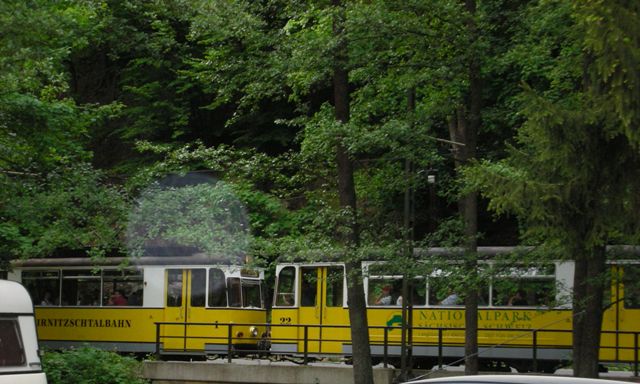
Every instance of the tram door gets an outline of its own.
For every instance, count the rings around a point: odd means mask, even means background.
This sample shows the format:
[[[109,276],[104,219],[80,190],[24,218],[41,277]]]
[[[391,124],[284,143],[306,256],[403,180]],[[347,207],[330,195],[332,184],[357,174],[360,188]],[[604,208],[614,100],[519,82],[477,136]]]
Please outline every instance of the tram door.
[[[206,286],[206,269],[200,268],[198,269],[167,269],[165,275],[166,291],[164,315],[164,322],[181,323],[181,324],[164,324],[161,331],[162,340],[165,350],[175,350],[179,351],[203,349],[203,343],[193,338],[198,335],[198,327],[188,326],[184,323],[203,321],[205,308]]]
[[[342,266],[314,266],[310,267],[301,267],[299,283],[300,293],[299,323],[309,325],[306,327],[307,353],[341,353],[343,344],[349,334],[349,328],[332,328],[331,325],[348,325],[348,313],[344,301],[344,271]],[[304,352],[305,327],[299,327],[298,336],[301,341],[298,347],[298,352]]]

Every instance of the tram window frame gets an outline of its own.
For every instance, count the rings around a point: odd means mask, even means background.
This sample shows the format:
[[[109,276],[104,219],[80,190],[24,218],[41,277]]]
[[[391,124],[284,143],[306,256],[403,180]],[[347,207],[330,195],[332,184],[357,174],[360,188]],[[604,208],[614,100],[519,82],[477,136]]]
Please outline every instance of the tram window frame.
[[[24,344],[20,330],[20,326],[18,320],[14,318],[2,318],[0,321],[0,339],[2,342],[2,348],[0,348],[0,367],[13,367],[24,366],[26,363],[26,358]]]
[[[279,307],[291,307],[295,306],[296,273],[296,268],[293,266],[284,266],[278,274],[276,281],[276,289],[275,293],[274,306]]]
[[[167,284],[166,297],[166,307],[181,307],[183,298],[183,269],[167,269],[166,280]]]
[[[209,269],[208,274],[209,279],[208,284],[208,307],[227,307],[228,305],[226,278],[225,273],[222,269],[213,267]]]
[[[114,306],[112,299],[114,292],[117,291],[126,299],[126,306],[143,306],[144,277],[142,269],[102,269],[102,306]]]
[[[623,267],[622,279],[623,291],[623,301],[625,309],[640,309],[640,264],[625,264]],[[630,274],[628,271],[634,271]]]
[[[102,285],[101,274],[100,270],[96,271],[89,269],[63,269],[61,276],[62,283],[61,286],[61,300],[62,306],[100,306],[101,289]]]
[[[29,293],[33,301],[36,306],[60,306],[60,288],[61,284],[60,279],[60,270],[56,269],[48,269],[46,270],[28,270],[22,271],[21,281]],[[48,291],[51,295],[50,302],[45,301],[46,294]]]

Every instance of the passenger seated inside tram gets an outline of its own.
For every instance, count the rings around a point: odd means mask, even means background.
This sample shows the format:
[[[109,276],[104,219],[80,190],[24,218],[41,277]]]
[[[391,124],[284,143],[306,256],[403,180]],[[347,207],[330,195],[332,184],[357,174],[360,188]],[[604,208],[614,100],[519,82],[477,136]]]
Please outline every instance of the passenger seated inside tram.
[[[127,299],[119,290],[114,290],[114,291],[109,301],[109,305],[120,306],[125,306],[128,304]]]
[[[385,285],[382,289],[382,291],[378,297],[375,301],[375,305],[390,305],[393,303],[393,299],[392,292],[393,289],[391,285]]]
[[[449,290],[448,296],[444,298],[444,299],[440,301],[439,305],[457,305],[459,300],[459,296],[452,290]]]
[[[40,304],[40,305],[47,306],[54,305],[54,303],[52,299],[52,296],[50,291],[46,291],[44,294],[44,296]]]
[[[524,290],[520,289],[514,294],[514,295],[509,298],[508,303],[507,305],[512,306],[527,306],[526,293]]]

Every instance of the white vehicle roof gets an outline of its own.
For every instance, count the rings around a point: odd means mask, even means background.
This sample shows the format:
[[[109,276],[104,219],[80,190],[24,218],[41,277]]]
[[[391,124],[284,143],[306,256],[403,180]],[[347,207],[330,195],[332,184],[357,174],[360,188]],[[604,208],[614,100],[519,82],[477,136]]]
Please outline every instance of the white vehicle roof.
[[[562,384],[620,384],[620,381],[597,379],[589,379],[573,377],[534,375],[479,375],[475,376],[453,376],[429,379],[409,381],[404,384],[419,384],[442,383],[461,384],[472,383],[497,384],[551,384],[555,383]]]
[[[21,314],[33,314],[33,307],[31,299],[26,289],[20,284],[16,282],[4,280],[0,280],[0,310],[2,313]]]

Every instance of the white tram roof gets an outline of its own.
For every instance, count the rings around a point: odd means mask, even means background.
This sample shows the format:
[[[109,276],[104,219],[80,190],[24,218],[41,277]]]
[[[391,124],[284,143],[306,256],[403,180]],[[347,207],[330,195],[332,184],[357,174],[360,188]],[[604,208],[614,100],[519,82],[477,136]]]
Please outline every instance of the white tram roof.
[[[33,314],[33,305],[30,297],[26,289],[20,284],[16,282],[5,280],[0,280],[0,309],[1,313],[22,314]]]

